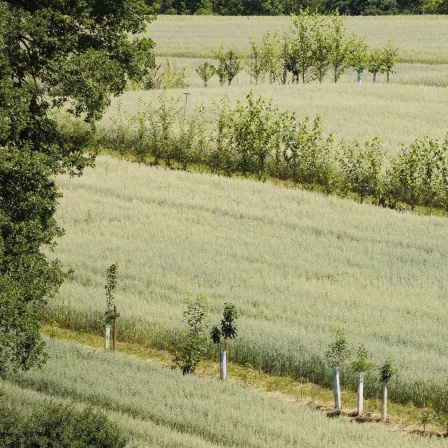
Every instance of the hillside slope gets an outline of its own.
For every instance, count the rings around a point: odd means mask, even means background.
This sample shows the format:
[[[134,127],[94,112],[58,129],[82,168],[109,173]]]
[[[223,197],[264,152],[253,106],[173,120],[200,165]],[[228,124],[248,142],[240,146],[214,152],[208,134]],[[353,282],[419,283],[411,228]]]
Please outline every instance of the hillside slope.
[[[448,315],[448,259],[447,220],[400,213],[335,198],[248,181],[152,168],[100,156],[96,168],[78,179],[58,179],[64,195],[59,208],[59,220],[68,233],[56,249],[56,254],[66,266],[75,270],[74,279],[65,283],[58,296],[50,301],[49,318],[67,322],[79,328],[100,328],[105,306],[104,287],[106,269],[115,261],[119,267],[117,297],[122,337],[146,339],[160,345],[169,344],[180,329],[185,299],[202,294],[208,298],[213,321],[218,321],[224,302],[231,301],[240,310],[239,337],[231,349],[234,359],[270,371],[329,384],[331,377],[324,355],[334,328],[344,328],[354,346],[363,341],[378,365],[390,355],[399,367],[399,378],[391,387],[391,399],[421,403],[435,394],[447,375],[446,323]],[[367,393],[378,394],[380,386],[373,372],[366,382]],[[355,387],[355,375],[347,369],[345,383]]]

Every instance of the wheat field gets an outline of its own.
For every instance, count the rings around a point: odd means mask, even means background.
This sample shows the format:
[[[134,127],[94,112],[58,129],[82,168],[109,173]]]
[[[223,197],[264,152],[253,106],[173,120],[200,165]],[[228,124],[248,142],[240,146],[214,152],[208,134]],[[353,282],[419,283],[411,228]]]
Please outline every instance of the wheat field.
[[[238,50],[247,55],[249,54],[249,36],[259,39],[268,31],[280,33],[291,25],[290,17],[241,17],[203,16],[159,16],[156,20],[148,25],[147,31],[144,35],[153,39],[156,44],[155,52],[157,56],[166,57],[210,57],[211,51],[221,45]],[[402,16],[346,17],[345,24],[347,29],[365,38],[370,47],[382,47],[388,39],[394,41],[399,50],[399,61],[411,63],[448,64],[448,49],[445,43],[448,39],[448,16],[427,16]]]
[[[351,448],[360,447],[391,448],[405,446],[409,448],[436,448],[445,446],[445,441],[394,432],[377,426],[354,424],[343,418],[330,419],[321,413],[287,400],[260,394],[229,382],[221,382],[183,375],[179,372],[162,367],[155,362],[140,361],[127,357],[103,353],[84,348],[74,343],[69,344],[47,340],[47,346],[52,359],[41,369],[0,380],[0,387],[4,395],[1,400],[13,402],[25,414],[33,410],[38,411],[44,403],[50,401],[73,405],[81,410],[87,405],[101,410],[131,436],[128,448],[205,448],[244,447],[251,448],[276,447],[315,447],[330,446]]]
[[[442,218],[416,216],[354,203],[350,201],[251,181],[153,168],[100,156],[96,168],[78,179],[58,179],[64,196],[59,206],[59,220],[68,235],[61,239],[55,253],[66,267],[76,270],[73,279],[62,286],[59,296],[49,301],[50,317],[87,330],[92,320],[101,320],[105,304],[104,288],[106,268],[116,261],[119,266],[117,304],[122,313],[120,320],[123,332],[137,339],[166,338],[182,329],[182,314],[185,300],[202,294],[208,299],[213,321],[217,321],[224,302],[233,302],[241,312],[240,335],[233,351],[236,359],[282,374],[304,377],[326,384],[331,382],[330,370],[325,367],[324,354],[334,328],[345,328],[353,346],[363,341],[378,364],[390,355],[397,361],[400,374],[391,396],[400,401],[414,400],[419,403],[435,391],[432,385],[442,384],[447,375],[446,324],[448,313],[447,239],[448,221]],[[379,385],[373,373],[367,388],[371,394],[379,394]],[[348,371],[346,384],[355,387],[356,377]]]

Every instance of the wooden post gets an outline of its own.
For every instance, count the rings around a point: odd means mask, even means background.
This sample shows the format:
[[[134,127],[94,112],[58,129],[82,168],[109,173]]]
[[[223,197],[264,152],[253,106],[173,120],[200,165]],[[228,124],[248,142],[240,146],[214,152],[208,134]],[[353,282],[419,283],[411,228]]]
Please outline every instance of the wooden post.
[[[114,311],[113,330],[113,351],[117,350],[116,349],[117,328],[117,308],[118,307],[114,306]]]
[[[186,111],[187,105],[188,96],[191,95],[190,93],[186,92],[183,94],[187,97],[186,98],[184,109],[183,121],[182,125],[184,123],[186,115]]]

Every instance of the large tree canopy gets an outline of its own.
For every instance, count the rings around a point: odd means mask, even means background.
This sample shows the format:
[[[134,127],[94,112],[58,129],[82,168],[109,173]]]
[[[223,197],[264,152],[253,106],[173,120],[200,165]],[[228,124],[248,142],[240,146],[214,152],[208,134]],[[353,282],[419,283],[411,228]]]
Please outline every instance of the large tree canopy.
[[[63,280],[64,274],[58,261],[48,261],[44,249],[51,248],[56,238],[62,234],[54,218],[59,193],[54,181],[57,174],[80,175],[85,167],[92,163],[92,158],[83,153],[94,125],[109,103],[109,98],[122,92],[128,79],[141,79],[154,64],[153,43],[150,39],[130,39],[130,35],[143,31],[152,15],[144,0],[0,0],[0,372],[9,369],[27,369],[42,362],[45,358],[39,334],[39,317],[48,297],[55,293]],[[53,112],[56,108],[88,123],[82,132],[71,133],[57,125]]]

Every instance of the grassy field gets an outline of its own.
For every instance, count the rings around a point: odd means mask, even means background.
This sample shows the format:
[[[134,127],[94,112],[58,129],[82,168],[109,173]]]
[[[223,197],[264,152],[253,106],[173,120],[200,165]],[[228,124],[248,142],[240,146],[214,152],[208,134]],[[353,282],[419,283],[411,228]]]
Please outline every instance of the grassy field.
[[[221,17],[199,16],[161,16],[148,26],[146,35],[152,38],[157,43],[156,52],[157,56],[182,57],[198,57],[205,58],[210,57],[211,50],[215,49],[221,45],[238,50],[245,54],[249,55],[249,36],[253,35],[258,40],[268,31],[282,31],[291,25],[290,17]],[[378,16],[376,17],[348,17],[345,23],[348,30],[366,38],[366,42],[373,47],[382,47],[387,40],[395,41],[400,53],[400,62],[443,64],[448,64],[448,49],[445,43],[448,39],[448,16]]]
[[[123,337],[152,340],[162,346],[180,329],[185,298],[204,294],[209,300],[213,321],[217,321],[225,301],[233,301],[241,312],[240,336],[232,352],[236,360],[279,373],[308,378],[329,385],[331,376],[323,361],[333,328],[343,327],[354,345],[364,342],[379,365],[388,355],[396,360],[400,373],[390,395],[398,401],[413,400],[421,404],[434,390],[430,384],[441,384],[447,375],[446,320],[448,315],[447,238],[448,220],[439,218],[421,217],[358,204],[345,200],[248,181],[158,169],[101,157],[95,170],[88,171],[81,179],[59,179],[64,196],[59,207],[59,220],[68,233],[60,242],[56,254],[66,266],[75,269],[74,278],[64,284],[58,297],[50,301],[50,317],[85,329],[101,320],[105,304],[104,289],[106,268],[115,261],[119,264],[117,304],[122,313],[120,320]],[[378,373],[373,373],[365,386],[370,394],[379,394]],[[354,374],[347,371],[345,382],[355,388]]]
[[[217,77],[212,78],[207,89],[202,88],[203,84],[194,69],[205,60],[211,61],[212,51],[221,45],[238,50],[244,55],[249,55],[249,35],[259,39],[267,31],[282,30],[292,22],[289,17],[244,17],[162,16],[148,26],[147,35],[153,38],[157,44],[155,51],[158,63],[164,65],[167,57],[175,68],[186,67],[190,87],[170,90],[169,94],[177,98],[182,105],[186,97],[183,93],[190,93],[185,113],[190,114],[202,104],[208,111],[227,94],[232,104],[244,98],[250,90],[277,105],[283,110],[296,111],[299,117],[321,115],[325,131],[334,135],[337,140],[344,138],[349,141],[356,137],[365,140],[378,136],[384,143],[385,148],[392,154],[396,153],[402,144],[409,144],[419,136],[428,134],[436,138],[443,138],[447,130],[448,78],[448,49],[445,43],[448,37],[448,16],[350,17],[346,19],[346,27],[364,37],[371,47],[382,47],[387,40],[392,40],[399,49],[399,62],[395,67],[390,84],[386,84],[386,75],[378,75],[376,85],[371,84],[371,73],[364,73],[363,84],[356,84],[356,74],[349,69],[337,84],[332,83],[329,74],[322,84],[315,82],[303,85],[270,85],[266,82],[257,86],[250,83],[249,75],[244,71],[237,75],[231,87],[220,87]],[[111,129],[113,117],[117,118],[119,101],[124,116],[128,119],[139,109],[138,101],[156,103],[159,91],[130,91],[114,102],[99,127],[106,131]]]
[[[445,441],[393,432],[377,426],[354,424],[343,418],[329,419],[323,414],[277,397],[268,397],[229,382],[212,381],[207,379],[181,375],[179,371],[163,368],[156,362],[141,361],[130,357],[108,354],[88,349],[74,343],[69,344],[47,340],[51,360],[41,369],[0,380],[0,388],[5,394],[3,400],[12,402],[26,413],[39,408],[49,400],[74,405],[79,408],[89,405],[102,410],[131,436],[129,447],[185,448],[232,447],[320,447],[324,446],[347,447],[403,447],[416,448],[445,446]]]

